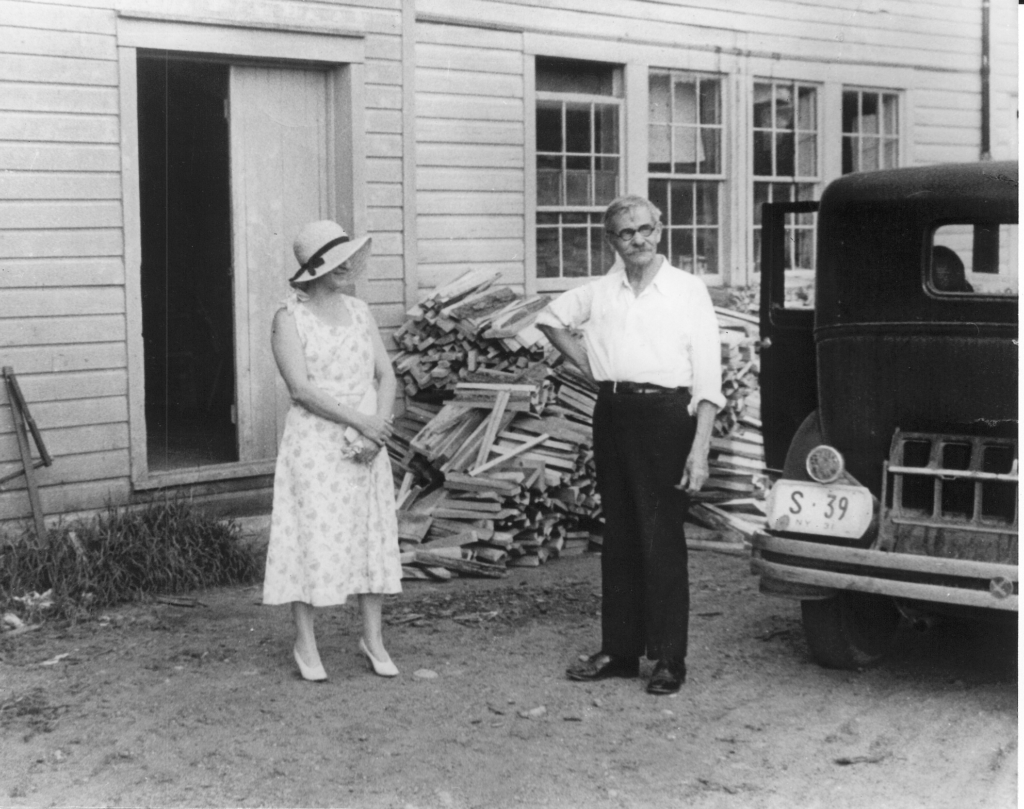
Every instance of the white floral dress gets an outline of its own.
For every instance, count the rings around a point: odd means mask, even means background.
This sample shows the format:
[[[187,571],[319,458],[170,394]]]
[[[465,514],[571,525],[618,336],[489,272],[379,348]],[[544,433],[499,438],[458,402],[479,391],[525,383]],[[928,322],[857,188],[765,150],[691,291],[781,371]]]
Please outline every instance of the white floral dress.
[[[356,449],[345,435],[346,427],[316,415],[296,404],[288,412],[276,463],[272,520],[263,591],[263,604],[280,604],[299,601],[322,607],[344,603],[350,594],[395,593],[402,591],[393,476],[387,452],[382,450],[368,466],[351,459]],[[332,326],[321,320],[293,295],[284,304],[293,315],[304,350],[309,380],[335,397],[337,402],[368,411],[367,400],[375,408],[375,395],[366,396],[374,384],[374,354],[371,336],[372,323],[366,303],[352,297],[343,298],[353,321],[350,326]]]

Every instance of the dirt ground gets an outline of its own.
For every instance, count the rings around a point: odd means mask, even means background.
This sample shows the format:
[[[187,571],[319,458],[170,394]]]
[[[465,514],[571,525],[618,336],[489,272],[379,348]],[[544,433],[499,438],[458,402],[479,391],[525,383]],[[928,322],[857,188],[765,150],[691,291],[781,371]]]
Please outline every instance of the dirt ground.
[[[923,633],[905,628],[895,657],[877,669],[854,673],[823,670],[810,661],[795,602],[760,596],[746,558],[711,551],[691,554],[692,610],[688,683],[676,697],[648,696],[640,679],[581,684],[564,679],[565,665],[599,643],[599,556],[563,558],[536,569],[515,569],[503,580],[461,579],[442,584],[411,582],[385,606],[386,642],[402,673],[394,681],[375,677],[356,652],[360,622],[354,605],[319,612],[317,629],[329,682],[316,685],[299,680],[292,658],[289,610],[259,606],[258,586],[202,592],[194,609],[161,604],[130,605],[76,626],[53,626],[0,641],[0,806],[309,807],[469,808],[528,807],[705,807],[998,809],[1017,805],[1017,629],[987,630],[950,622]]]

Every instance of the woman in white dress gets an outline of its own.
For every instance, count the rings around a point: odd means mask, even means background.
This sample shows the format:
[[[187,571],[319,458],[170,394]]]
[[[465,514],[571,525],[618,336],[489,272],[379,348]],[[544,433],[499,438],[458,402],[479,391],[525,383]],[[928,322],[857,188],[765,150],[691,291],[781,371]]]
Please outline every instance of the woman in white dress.
[[[313,608],[343,604],[349,595],[357,595],[364,621],[359,647],[379,676],[395,676],[398,672],[383,644],[381,625],[382,595],[401,592],[396,508],[392,473],[384,442],[392,433],[390,423],[397,382],[379,332],[366,303],[348,294],[367,261],[371,238],[351,239],[336,222],[320,221],[305,226],[294,243],[295,254],[301,266],[289,282],[296,291],[274,315],[272,345],[275,358],[292,400],[277,458],[272,520],[263,593],[264,604],[291,604],[297,634],[292,654],[303,678],[316,681],[327,679],[314,638]]]

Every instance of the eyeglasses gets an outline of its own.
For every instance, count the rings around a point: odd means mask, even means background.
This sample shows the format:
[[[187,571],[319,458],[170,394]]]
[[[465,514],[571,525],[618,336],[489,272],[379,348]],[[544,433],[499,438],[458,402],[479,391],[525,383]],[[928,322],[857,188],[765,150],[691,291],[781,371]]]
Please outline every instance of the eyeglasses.
[[[651,236],[660,223],[654,225],[646,224],[636,229],[628,228],[623,229],[616,233],[608,231],[608,235],[615,237],[625,242],[631,241],[638,232],[642,237],[647,238]]]

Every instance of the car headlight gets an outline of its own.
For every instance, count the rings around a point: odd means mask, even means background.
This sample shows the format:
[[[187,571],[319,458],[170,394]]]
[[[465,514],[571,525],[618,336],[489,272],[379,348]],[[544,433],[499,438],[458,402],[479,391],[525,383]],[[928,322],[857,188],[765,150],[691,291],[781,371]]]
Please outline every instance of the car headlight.
[[[827,484],[833,483],[843,475],[845,465],[843,457],[839,451],[828,445],[819,445],[810,451],[806,458],[806,469],[809,476],[818,483]]]

